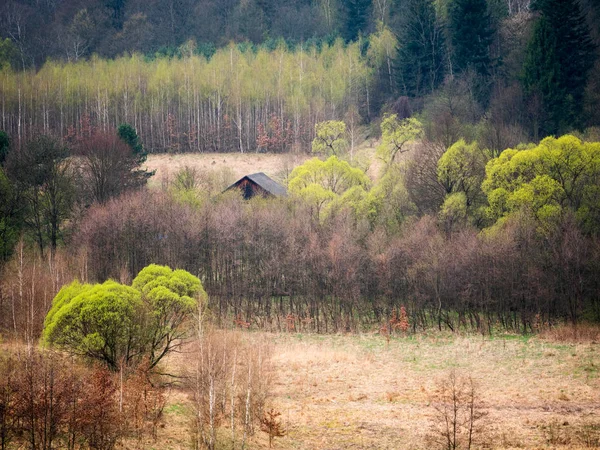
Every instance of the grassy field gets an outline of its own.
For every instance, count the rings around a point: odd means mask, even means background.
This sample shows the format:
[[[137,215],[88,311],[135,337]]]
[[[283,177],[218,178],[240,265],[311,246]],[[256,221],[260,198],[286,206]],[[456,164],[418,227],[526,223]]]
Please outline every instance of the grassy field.
[[[245,175],[252,174],[258,172],[263,172],[280,183],[284,181],[294,168],[316,155],[309,154],[230,153],[187,153],[185,154],[150,154],[145,164],[146,169],[156,171],[155,176],[149,180],[150,187],[158,187],[166,180],[171,179],[179,171],[187,166],[195,169],[204,174],[219,174],[231,184]],[[365,142],[356,151],[355,159],[361,168],[368,168],[367,173],[373,181],[378,177],[382,166],[381,162],[374,157],[374,149],[372,143]]]
[[[440,438],[437,433],[440,384],[453,371],[459,376],[471,376],[476,385],[476,409],[484,414],[474,434],[475,448],[597,448],[600,444],[600,381],[597,374],[600,363],[600,345],[594,342],[570,344],[533,338],[509,336],[495,338],[438,334],[391,339],[389,344],[379,335],[332,335],[269,334],[273,346],[274,381],[270,405],[280,412],[288,435],[275,440],[274,449],[413,449],[441,448],[435,441]],[[184,394],[175,390],[170,394],[165,427],[159,435],[158,448],[188,448],[182,427],[187,400]],[[268,448],[266,434],[260,432],[254,437],[251,448]],[[257,336],[248,332],[247,339]]]
[[[307,159],[312,155],[237,153],[189,153],[187,154],[152,154],[148,156],[145,166],[148,170],[156,170],[156,175],[150,179],[150,187],[159,186],[163,180],[173,177],[177,172],[187,166],[194,168],[203,173],[216,173],[221,172],[232,183],[243,176],[262,171],[272,178],[281,182],[290,173],[293,168]]]

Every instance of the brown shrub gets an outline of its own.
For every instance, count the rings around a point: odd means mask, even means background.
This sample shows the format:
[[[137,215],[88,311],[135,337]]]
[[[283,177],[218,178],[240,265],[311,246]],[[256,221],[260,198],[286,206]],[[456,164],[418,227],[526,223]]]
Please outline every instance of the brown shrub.
[[[582,323],[575,324],[571,323],[566,323],[546,328],[538,335],[543,339],[551,341],[586,343],[600,342],[600,325],[596,324]]]

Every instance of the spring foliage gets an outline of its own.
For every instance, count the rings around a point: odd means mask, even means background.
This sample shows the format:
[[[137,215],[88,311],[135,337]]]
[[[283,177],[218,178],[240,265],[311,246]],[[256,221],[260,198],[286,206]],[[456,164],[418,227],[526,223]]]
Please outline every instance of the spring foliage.
[[[262,48],[255,51],[234,45],[219,50],[209,59],[199,55],[188,55],[180,59],[163,57],[149,60],[137,54],[107,60],[96,57],[75,63],[48,62],[38,71],[16,72],[10,69],[0,70],[0,98],[8,112],[5,123],[6,131],[20,139],[40,129],[47,130],[62,136],[81,133],[86,117],[98,128],[116,127],[124,122],[133,123],[147,150],[192,151],[242,151],[257,150],[273,116],[281,117],[283,125],[290,121],[291,128],[285,132],[305,148],[309,147],[315,124],[331,117],[331,111],[343,112],[351,101],[363,101],[370,75],[358,44],[344,45],[340,40],[329,45],[300,47],[292,52],[282,45],[270,50]]]
[[[147,357],[150,368],[154,367],[167,353],[180,344],[185,335],[184,323],[196,309],[199,299],[204,299],[206,295],[198,278],[183,270],[172,270],[166,266],[150,265],[142,270],[133,281],[132,286],[126,286],[111,280],[96,285],[82,284],[77,281],[63,287],[54,299],[45,321],[43,339],[48,344],[64,348],[78,354],[101,361],[114,370]]]
[[[290,176],[289,189],[290,193],[302,199],[310,205],[316,218],[327,216],[330,209],[341,203],[356,209],[356,203],[362,200],[370,183],[369,179],[361,169],[353,167],[346,161],[341,160],[334,156],[330,156],[326,161],[322,161],[317,158],[312,159],[294,169]]]
[[[420,121],[412,117],[407,119],[399,120],[396,114],[385,116],[381,124],[382,138],[381,144],[377,149],[377,155],[389,166],[393,164],[397,155],[404,153],[408,150],[408,144],[422,136],[423,128]]]
[[[490,161],[486,167],[486,177],[482,185],[489,203],[487,214],[494,221],[503,218],[523,208],[530,210],[545,226],[556,223],[565,212],[570,211],[574,213],[588,232],[597,231],[600,215],[600,143],[583,142],[574,136],[566,135],[559,138],[549,137],[537,144],[521,148],[505,150],[499,157]]]

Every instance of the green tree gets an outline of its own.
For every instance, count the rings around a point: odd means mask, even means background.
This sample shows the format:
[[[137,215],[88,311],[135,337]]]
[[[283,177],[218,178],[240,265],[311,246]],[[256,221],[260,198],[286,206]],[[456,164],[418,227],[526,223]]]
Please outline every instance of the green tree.
[[[0,165],[1,167],[4,163],[9,152],[10,148],[10,139],[8,135],[5,131],[0,131]]]
[[[15,44],[8,38],[2,39],[0,37],[0,70],[5,67],[16,69],[18,66],[19,51]]]
[[[118,136],[132,149],[133,153],[143,159],[141,162],[144,162],[147,155],[144,151],[143,145],[140,140],[134,127],[127,123],[119,124],[117,131]]]
[[[431,93],[443,82],[446,65],[446,45],[442,25],[436,17],[434,2],[430,0],[410,0],[403,4],[405,18],[399,32],[399,39],[401,43],[396,62],[398,70],[397,83],[401,92],[408,96],[417,97]]]
[[[449,196],[455,193],[462,193],[464,196],[464,202],[467,209],[471,212],[476,208],[482,205],[484,201],[484,197],[481,188],[481,184],[485,176],[485,168],[490,157],[489,151],[480,148],[477,142],[467,143],[461,139],[450,147],[442,156],[438,162],[437,172],[439,181],[445,188]]]
[[[582,106],[588,74],[594,63],[595,57],[594,47],[585,18],[582,14],[578,0],[539,0],[533,4],[539,13],[527,51],[524,67],[523,83],[531,105],[535,108],[534,117],[542,119],[533,120],[534,136],[563,133],[574,128],[582,128],[584,124],[583,110]]]
[[[198,303],[207,299],[199,279],[182,270],[172,270],[166,266],[150,265],[141,271],[129,287],[110,280],[97,285],[81,284],[77,281],[63,287],[54,299],[44,324],[43,339],[46,344],[60,347],[82,356],[101,361],[113,370],[148,359],[150,368],[155,367],[164,356],[182,343],[186,335],[185,323],[197,309]]]
[[[458,228],[459,229],[463,227],[467,223],[468,215],[467,196],[462,192],[456,192],[448,195],[445,199],[439,211],[439,218],[446,232],[449,233]]]
[[[397,58],[398,50],[398,40],[392,30],[384,25],[383,22],[377,22],[377,31],[369,36],[369,47],[367,51],[367,58],[371,67],[375,68],[379,74],[378,84],[376,84],[376,90],[381,92],[382,95],[393,95],[395,86],[394,77],[394,62]]]
[[[18,200],[14,187],[12,183],[5,174],[1,166],[0,168],[0,262],[8,260],[18,239],[20,227]]]
[[[318,122],[315,126],[315,137],[312,143],[312,151],[315,153],[323,153],[327,155],[339,155],[347,148],[346,131],[346,124],[342,121],[333,121]]]
[[[378,225],[382,225],[389,231],[390,235],[399,232],[401,226],[408,217],[416,214],[417,210],[415,205],[411,200],[404,181],[404,169],[399,165],[394,165],[381,177],[368,193],[368,210],[367,208],[368,217],[373,228]]]
[[[24,223],[32,232],[42,255],[48,243],[53,254],[62,235],[62,224],[70,215],[74,200],[74,177],[68,150],[57,139],[46,136],[40,136],[26,143],[23,147],[9,153],[6,163],[6,173],[12,181],[22,203]]]
[[[298,197],[311,206],[314,218],[319,220],[329,215],[329,208],[339,209],[342,205],[338,202],[343,198],[348,201],[348,205],[355,209],[361,209],[356,205],[350,205],[350,199],[355,202],[363,199],[370,182],[367,176],[361,169],[350,166],[348,162],[340,160],[335,156],[331,156],[325,161],[314,158],[295,168],[290,175],[289,192]]]
[[[342,34],[343,37],[347,42],[356,41],[360,34],[365,32],[368,25],[369,14],[370,12],[371,0],[347,0],[344,2],[345,6],[345,10],[346,14],[344,28]]]
[[[539,221],[543,230],[547,230],[557,223],[565,212],[572,211],[589,234],[599,232],[600,216],[600,143],[583,142],[574,136],[566,135],[557,139],[549,137],[541,141],[539,145],[506,150],[497,158],[491,160],[486,167],[486,175],[482,188],[488,199],[487,215],[493,220],[498,220],[508,216],[524,208],[532,212]]]
[[[145,337],[150,364],[150,368],[154,367],[164,356],[182,343],[187,331],[183,325],[197,309],[199,302],[206,303],[207,296],[199,279],[184,270],[173,270],[168,267],[153,264],[141,270],[132,283],[132,287],[141,293],[144,304],[150,310],[145,327]]]
[[[398,121],[396,114],[385,116],[381,124],[382,140],[376,151],[378,157],[389,167],[394,164],[395,159],[397,155],[408,151],[408,144],[422,137],[423,129],[421,122],[414,118],[409,118]]]
[[[470,69],[479,75],[486,76],[490,75],[491,62],[490,47],[493,39],[494,31],[491,26],[491,19],[486,0],[451,0],[448,9],[448,26],[451,38],[453,71],[458,72],[463,72]]]

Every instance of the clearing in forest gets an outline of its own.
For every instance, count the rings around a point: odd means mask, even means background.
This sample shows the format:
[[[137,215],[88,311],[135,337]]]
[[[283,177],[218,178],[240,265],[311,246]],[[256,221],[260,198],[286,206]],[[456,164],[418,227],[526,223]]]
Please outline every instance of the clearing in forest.
[[[243,176],[258,172],[263,172],[280,182],[284,180],[294,168],[314,155],[242,153],[188,153],[184,154],[150,154],[144,166],[149,170],[156,170],[155,176],[150,179],[150,187],[160,186],[163,180],[171,178],[179,171],[185,167],[194,168],[202,173],[215,172],[222,172],[227,182],[232,183]]]

